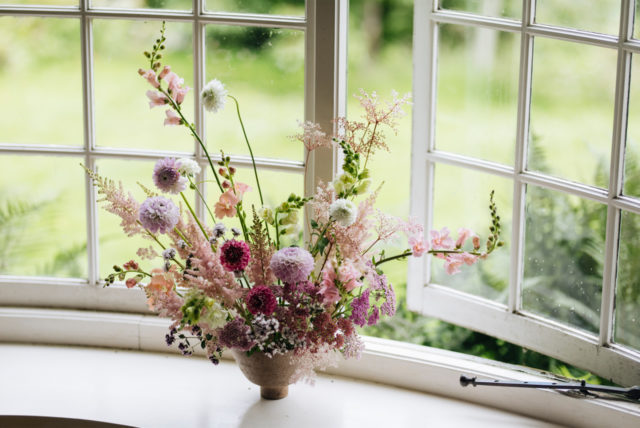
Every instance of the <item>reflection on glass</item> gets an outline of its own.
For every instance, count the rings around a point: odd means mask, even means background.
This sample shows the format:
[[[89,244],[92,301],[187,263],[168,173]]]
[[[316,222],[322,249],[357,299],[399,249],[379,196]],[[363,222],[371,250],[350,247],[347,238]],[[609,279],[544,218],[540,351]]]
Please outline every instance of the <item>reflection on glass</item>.
[[[530,185],[527,189],[526,204],[526,227],[524,259],[523,302],[524,309],[596,334],[599,330],[606,215],[606,207],[595,202]]]
[[[151,260],[143,259],[136,254],[138,248],[152,246],[159,255],[163,250],[152,240],[140,235],[129,237],[124,233],[120,225],[120,217],[105,210],[106,203],[98,203],[99,257],[99,275],[103,279],[112,272],[114,264],[121,265],[130,260],[136,260],[145,271],[162,266],[162,258],[156,258]],[[187,209],[180,195],[164,193],[155,186],[152,178],[155,161],[142,161],[102,159],[97,162],[97,170],[100,175],[112,179],[117,183],[121,182],[126,195],[131,194],[140,205],[148,198],[138,182],[164,197],[171,199],[176,205],[181,204],[184,211]],[[194,192],[188,189],[184,193],[193,208],[195,200]],[[165,236],[160,235],[159,240],[167,247],[171,246],[169,239]]]
[[[194,142],[185,126],[163,126],[166,108],[158,107],[150,109],[148,97],[144,94],[153,87],[137,73],[139,68],[149,69],[149,61],[143,56],[143,52],[149,50],[158,36],[161,26],[159,22],[126,21],[112,20],[94,20],[95,104],[96,130],[96,143],[101,146],[194,152]],[[163,64],[171,66],[173,71],[185,79],[185,85],[193,87],[192,24],[168,22],[166,26],[167,41],[162,60]],[[193,91],[189,91],[182,105],[182,110],[188,119],[193,120]]]
[[[640,235],[640,215],[623,211],[621,219],[620,240],[617,276],[615,315],[615,340],[620,343],[640,349],[640,306],[640,266],[638,262],[640,258],[640,243],[638,239]]]
[[[436,148],[507,164],[513,164],[516,130],[519,57],[519,35],[492,30],[452,25],[441,25],[439,41],[436,124]]]
[[[617,35],[619,30],[620,10],[620,0],[600,0],[596,1],[588,0],[537,0],[535,22],[541,24],[547,24],[566,27],[595,32]]]
[[[207,11],[222,12],[234,12],[258,14],[284,15],[293,16],[305,16],[305,0],[204,0]]]
[[[440,0],[440,8],[472,13],[485,16],[521,19],[522,11],[522,1],[518,0]]]
[[[124,8],[147,9],[163,9],[186,10],[192,10],[192,0],[90,0],[92,7],[101,8]]]
[[[632,72],[630,88],[628,111],[628,116],[627,139],[625,147],[624,178],[624,186],[623,191],[625,195],[640,197],[640,126],[638,126],[638,118],[640,114],[640,58],[634,53],[632,63]]]
[[[0,19],[0,91],[11,99],[0,105],[0,141],[9,143],[83,145],[82,87],[80,47],[80,22],[76,19],[32,18],[17,18],[5,16]]]
[[[289,137],[299,132],[297,121],[304,121],[304,33],[300,31],[226,26],[208,26],[206,34],[206,80],[217,79],[223,82],[230,95],[239,99],[243,122],[255,156],[303,160],[303,146]],[[210,153],[217,154],[221,150],[229,154],[249,154],[236,112],[236,105],[228,98],[226,107],[216,113],[206,112],[207,142]]]
[[[65,157],[14,156],[2,155],[0,159],[3,170],[0,176],[0,274],[9,275],[27,275],[82,278],[87,276],[85,202],[85,187],[84,172],[79,163],[81,159]]]
[[[490,191],[495,189],[495,199],[502,226],[501,239],[506,245],[498,249],[486,260],[471,266],[464,266],[458,274],[448,275],[443,268],[443,260],[431,257],[432,282],[444,285],[498,302],[505,303],[507,299],[507,291],[510,266],[511,214],[513,184],[508,180],[466,169],[438,164],[435,172],[433,213],[434,211],[433,229],[440,231],[444,227],[448,228],[453,239],[457,239],[459,227],[472,229],[483,241],[488,237],[491,220],[488,208]],[[469,241],[464,248],[472,248]]]
[[[617,54],[614,50],[571,43],[537,37],[534,44],[533,74],[529,146],[529,160],[528,169],[587,184],[606,188],[608,184],[610,153],[614,105],[614,92]]]
[[[257,169],[265,205],[273,209],[285,201],[291,193],[301,196],[303,195],[303,178],[302,174]],[[247,225],[251,226],[253,219],[253,207],[257,212],[262,207],[253,169],[247,168],[238,168],[235,177],[235,181],[249,185],[252,189],[243,195],[242,203],[244,211],[247,216]],[[299,212],[299,224],[291,237],[281,238],[281,246],[292,245],[302,245],[302,212]],[[215,204],[219,200],[220,192],[215,182],[207,182],[207,203],[213,213]],[[223,223],[229,228],[234,227],[240,230],[240,224],[237,217],[226,217],[222,219],[215,220]],[[271,227],[270,232],[272,237],[276,235]],[[206,220],[209,225],[213,222],[209,217]],[[210,171],[207,171],[207,177],[211,177]]]

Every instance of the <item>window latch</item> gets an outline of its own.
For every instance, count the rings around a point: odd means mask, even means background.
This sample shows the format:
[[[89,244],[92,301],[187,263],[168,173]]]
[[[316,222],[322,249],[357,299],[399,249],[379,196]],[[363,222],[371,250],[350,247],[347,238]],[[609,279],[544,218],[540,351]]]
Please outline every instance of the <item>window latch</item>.
[[[638,386],[627,388],[588,384],[583,380],[579,383],[540,382],[527,382],[488,380],[479,380],[475,377],[469,377],[461,374],[460,379],[461,386],[465,387],[469,385],[476,386],[496,386],[509,387],[532,388],[570,390],[578,390],[585,394],[592,392],[601,392],[621,396],[631,400],[640,400],[640,387]]]

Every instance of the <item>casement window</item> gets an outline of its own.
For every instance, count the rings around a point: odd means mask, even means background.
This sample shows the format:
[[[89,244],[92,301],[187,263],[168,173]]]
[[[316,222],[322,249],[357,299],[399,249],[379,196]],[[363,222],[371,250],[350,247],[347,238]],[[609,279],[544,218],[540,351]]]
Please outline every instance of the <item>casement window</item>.
[[[183,107],[214,156],[223,150],[238,168],[250,168],[251,162],[231,103],[220,115],[206,115],[197,95],[207,81],[218,77],[238,99],[262,176],[262,185],[267,187],[275,205],[292,192],[304,193],[304,148],[288,139],[299,131],[297,121],[310,120],[331,128],[332,118],[343,113],[347,3],[338,1],[292,0],[274,3],[258,1],[178,0],[93,0],[14,0],[0,4],[0,85],[6,97],[0,111],[0,160],[3,166],[0,184],[0,305],[79,308],[138,312],[145,309],[144,297],[117,285],[103,289],[101,281],[114,263],[122,263],[135,255],[135,243],[123,236],[114,217],[98,208],[98,197],[80,163],[122,183],[141,199],[137,181],[149,183],[154,162],[161,157],[192,157],[204,167],[208,164],[200,147],[182,127],[163,127],[164,110],[148,108],[145,93],[149,88],[136,71],[149,66],[141,52],[149,50],[165,20],[168,41],[164,60],[192,87]],[[336,164],[332,151],[319,151],[310,157],[307,185],[308,192],[318,179],[331,180]],[[208,172],[205,167],[198,180],[201,193],[207,195]],[[196,203],[201,218],[206,218],[203,205]]]
[[[523,346],[586,369],[620,384],[632,385],[640,383],[640,234],[640,179],[637,117],[640,100],[638,65],[640,22],[633,22],[637,7],[634,1],[578,2],[544,0],[478,1],[421,0],[414,4],[414,106],[412,160],[412,211],[430,230],[478,216],[477,233],[483,235],[490,190],[495,190],[505,247],[457,277],[446,277],[436,259],[410,260],[408,303],[410,308]]]

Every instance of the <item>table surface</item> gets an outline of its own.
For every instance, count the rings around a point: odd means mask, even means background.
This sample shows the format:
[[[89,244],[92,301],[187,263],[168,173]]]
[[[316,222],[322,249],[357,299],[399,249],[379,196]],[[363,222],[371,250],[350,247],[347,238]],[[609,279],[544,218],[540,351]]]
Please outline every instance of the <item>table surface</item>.
[[[91,420],[138,427],[406,427],[551,427],[558,426],[529,418],[490,408],[451,399],[374,383],[333,376],[319,375],[314,385],[302,383],[290,386],[288,398],[276,401],[261,400],[259,388],[247,381],[232,361],[223,361],[216,367],[204,358],[193,357],[189,358],[168,354],[102,349],[32,345],[0,344],[0,415],[29,415]]]

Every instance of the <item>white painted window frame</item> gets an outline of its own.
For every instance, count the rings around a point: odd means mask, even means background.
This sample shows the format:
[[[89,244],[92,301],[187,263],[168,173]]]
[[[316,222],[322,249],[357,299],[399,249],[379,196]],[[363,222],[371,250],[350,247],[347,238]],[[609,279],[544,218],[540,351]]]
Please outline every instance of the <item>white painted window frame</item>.
[[[613,331],[617,258],[621,210],[640,214],[640,200],[622,195],[623,166],[632,53],[640,53],[640,41],[633,39],[634,0],[622,0],[620,27],[618,37],[534,23],[535,0],[523,0],[522,22],[499,18],[481,16],[438,8],[438,0],[416,0],[414,11],[414,94],[412,160],[411,211],[430,230],[433,219],[432,208],[435,164],[448,164],[510,179],[513,183],[513,223],[508,304],[502,305],[431,282],[429,257],[410,259],[407,296],[410,309],[512,342],[586,369],[623,385],[640,384],[640,353],[613,342]],[[526,170],[533,50],[533,38],[538,36],[598,46],[618,50],[615,96],[614,127],[611,152],[610,181],[607,190],[583,185]],[[437,26],[442,23],[492,29],[519,34],[521,39],[515,164],[507,166],[437,150],[435,144]],[[592,200],[604,204],[607,210],[604,274],[602,292],[600,334],[596,336],[523,310],[521,300],[523,271],[525,187],[529,184]]]
[[[79,19],[80,23],[84,139],[83,146],[23,145],[0,141],[0,155],[17,155],[68,156],[77,158],[93,169],[98,158],[154,160],[168,156],[193,158],[205,168],[198,180],[201,193],[206,195],[205,184],[208,163],[205,156],[195,139],[193,153],[110,148],[97,146],[95,140],[93,48],[92,25],[94,19],[120,19],[154,21],[175,21],[193,23],[193,94],[199,94],[205,82],[205,29],[207,24],[216,24],[301,30],[305,33],[305,58],[304,119],[320,123],[324,129],[333,129],[332,119],[345,113],[347,0],[307,0],[305,17],[295,17],[242,13],[224,13],[205,11],[204,0],[193,0],[192,11],[92,8],[89,0],[79,0],[79,6],[0,6],[0,16],[66,18]],[[0,275],[0,306],[23,306],[72,308],[126,312],[148,312],[143,294],[140,290],[129,290],[119,283],[104,289],[98,268],[98,232],[96,192],[87,176],[85,182],[86,202],[88,279],[72,279]],[[337,167],[337,157],[333,149],[319,149],[310,156],[306,194],[312,193],[318,180],[331,181]],[[258,168],[303,174],[304,162],[265,158],[255,158]],[[195,124],[199,134],[206,137],[204,110],[198,96],[194,96]],[[249,167],[251,159],[245,156],[231,156],[233,165]],[[201,218],[206,218],[204,205],[198,199],[195,210]]]

